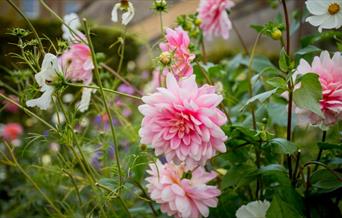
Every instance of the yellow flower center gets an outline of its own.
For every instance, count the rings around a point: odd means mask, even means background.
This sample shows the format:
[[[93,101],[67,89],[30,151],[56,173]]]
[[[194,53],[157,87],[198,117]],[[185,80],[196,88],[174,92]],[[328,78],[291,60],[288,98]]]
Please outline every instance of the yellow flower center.
[[[337,3],[333,3],[329,5],[328,10],[328,11],[330,15],[333,15],[339,12],[340,10],[340,5]]]

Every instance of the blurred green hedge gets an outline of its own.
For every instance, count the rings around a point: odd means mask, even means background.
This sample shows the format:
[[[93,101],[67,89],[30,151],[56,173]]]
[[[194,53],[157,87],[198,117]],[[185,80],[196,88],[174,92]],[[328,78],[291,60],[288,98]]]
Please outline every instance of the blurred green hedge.
[[[19,66],[16,64],[17,60],[10,56],[9,53],[14,52],[19,52],[18,48],[11,43],[18,43],[18,38],[9,34],[14,27],[18,27],[30,30],[27,24],[22,20],[0,17],[0,66],[12,69],[11,68]],[[122,31],[113,27],[93,27],[91,30],[94,47],[96,52],[103,52],[106,56],[106,63],[116,70],[119,62],[119,56],[118,52],[119,42],[115,46],[109,47],[122,35]],[[40,19],[31,21],[38,33],[43,38],[45,34],[49,38],[57,45],[57,40],[62,38],[61,23],[55,20],[48,20]],[[129,60],[135,60],[139,54],[139,42],[132,36],[127,35],[126,40],[123,67]],[[50,45],[46,39],[43,43],[46,48]],[[30,37],[34,37],[32,33]]]

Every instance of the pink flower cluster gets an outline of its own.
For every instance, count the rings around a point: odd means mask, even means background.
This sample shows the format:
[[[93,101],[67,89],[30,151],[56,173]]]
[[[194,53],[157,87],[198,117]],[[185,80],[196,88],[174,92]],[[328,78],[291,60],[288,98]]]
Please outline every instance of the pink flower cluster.
[[[223,99],[221,95],[215,94],[215,87],[207,85],[200,87],[197,86],[194,75],[183,79],[178,82],[172,74],[168,74],[166,80],[166,88],[158,88],[158,91],[151,95],[142,98],[144,105],[139,106],[139,110],[144,116],[139,133],[141,137],[141,143],[146,144],[151,144],[155,149],[156,155],[164,154],[168,161],[175,161],[176,163],[185,162],[186,169],[192,169],[199,165],[204,165],[206,161],[215,155],[216,151],[225,152],[226,148],[224,142],[227,138],[220,126],[226,123],[227,119],[224,113],[220,111],[217,107]]]
[[[166,30],[166,43],[160,43],[160,47],[163,52],[168,52],[171,54],[173,61],[172,61],[170,69],[164,67],[163,74],[165,75],[169,72],[173,73],[177,78],[185,77],[190,75],[194,72],[191,65],[191,61],[195,58],[195,55],[190,53],[189,47],[190,43],[190,39],[187,32],[180,27],[176,27],[175,30],[168,28]]]
[[[323,51],[320,55],[320,57],[315,57],[311,65],[303,59],[301,59],[296,71],[294,75],[301,75],[307,73],[315,73],[319,75],[319,80],[321,84],[322,90],[322,98],[320,102],[321,109],[325,117],[322,118],[312,112],[304,110],[297,108],[296,111],[300,116],[302,122],[309,122],[313,124],[322,124],[327,126],[332,125],[338,121],[342,120],[342,56],[340,52],[336,52],[331,59],[328,51]]]
[[[145,179],[150,183],[147,185],[148,191],[150,194],[151,198],[161,205],[161,211],[168,214],[170,216],[186,218],[197,218],[202,216],[207,217],[209,214],[209,207],[216,207],[218,202],[217,195],[218,197],[221,193],[216,186],[205,185],[205,184],[216,177],[216,173],[207,173],[202,166],[197,168],[192,172],[192,179],[183,178],[183,174],[185,173],[185,169],[183,165],[176,165],[172,163],[167,163],[163,165],[159,160],[155,163],[150,164],[150,170],[146,171],[151,175]]]
[[[233,1],[229,0],[201,0],[198,10],[199,14],[199,18],[200,18],[202,22],[200,27],[203,31],[205,36],[210,40],[215,36],[221,36],[225,39],[229,39],[229,32],[232,27],[232,24],[228,16],[227,11],[235,5]]]

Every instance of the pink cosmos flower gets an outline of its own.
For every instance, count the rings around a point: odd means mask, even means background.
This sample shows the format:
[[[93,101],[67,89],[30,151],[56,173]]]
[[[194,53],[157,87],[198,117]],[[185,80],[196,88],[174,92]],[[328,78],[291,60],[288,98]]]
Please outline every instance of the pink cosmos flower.
[[[17,123],[8,123],[3,126],[1,132],[1,136],[2,136],[4,140],[11,141],[15,140],[16,139],[23,133],[23,129],[21,125]]]
[[[74,44],[70,46],[70,49],[63,53],[61,57],[59,57],[59,63],[64,73],[66,78],[69,79],[74,82],[81,81],[87,84],[91,83],[92,79],[92,70],[94,67],[92,61],[90,49],[87,45],[80,43],[78,44]]]
[[[90,48],[87,45],[80,43],[76,44],[71,44],[70,49],[63,53],[58,59],[59,63],[66,78],[74,82],[82,81],[84,85],[89,85],[92,81],[92,70],[94,67],[92,61]],[[91,93],[93,90],[89,88],[83,88],[82,96],[81,101],[78,107],[81,112],[83,112],[88,109],[90,103]]]
[[[324,118],[322,118],[312,112],[297,108],[296,109],[297,114],[301,115],[300,117],[303,122],[307,121],[313,124],[323,124],[327,126],[332,125],[338,121],[342,119],[342,57],[340,52],[336,52],[331,59],[328,51],[324,51],[320,53],[320,57],[315,57],[311,65],[303,59],[300,60],[300,64],[298,65],[297,70],[294,74],[294,78],[298,75],[312,72],[319,75],[319,80],[321,84],[322,88],[322,98],[320,102],[321,109],[324,115]]]
[[[185,162],[187,168],[192,169],[199,165],[204,165],[206,161],[215,155],[216,151],[225,152],[226,148],[224,142],[227,138],[220,126],[226,123],[227,119],[224,113],[220,111],[217,107],[223,99],[221,95],[215,94],[215,87],[207,85],[198,88],[195,79],[195,75],[192,75],[177,82],[173,74],[168,73],[166,80],[166,88],[157,88],[157,91],[151,95],[142,97],[144,104],[139,106],[139,110],[144,116],[139,134],[141,137],[141,144],[151,144],[155,149],[156,155],[164,154],[168,162],[174,160],[176,163]]]
[[[200,18],[202,22],[200,27],[203,31],[205,36],[210,40],[211,40],[213,36],[221,36],[225,39],[229,39],[229,32],[232,27],[231,22],[226,11],[230,9],[235,5],[233,1],[229,0],[201,0],[198,10],[199,14],[199,18]]]
[[[195,57],[195,55],[190,53],[189,47],[190,43],[190,40],[187,32],[180,27],[176,27],[175,30],[168,28],[166,30],[166,43],[160,43],[160,47],[163,52],[169,52],[173,55],[173,60],[169,69],[167,68],[164,69],[164,76],[169,72],[173,73],[177,78],[179,78],[191,75],[193,71],[191,64],[191,62]]]
[[[182,178],[185,171],[183,164],[178,166],[173,163],[162,164],[159,160],[154,164],[150,164],[150,170],[147,171],[151,176],[146,178],[148,191],[152,199],[161,205],[161,211],[168,214],[170,216],[186,218],[197,218],[202,216],[207,217],[209,214],[209,207],[216,207],[218,202],[217,198],[221,193],[219,189],[215,186],[210,186],[205,184],[216,177],[216,173],[212,172],[209,173],[205,171],[203,167],[198,167],[192,173],[192,179]]]

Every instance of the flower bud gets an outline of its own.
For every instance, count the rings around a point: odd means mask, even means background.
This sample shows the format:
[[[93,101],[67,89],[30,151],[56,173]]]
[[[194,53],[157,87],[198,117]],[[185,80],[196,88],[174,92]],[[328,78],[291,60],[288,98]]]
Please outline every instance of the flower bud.
[[[159,12],[166,12],[167,8],[167,1],[165,0],[155,0],[153,4],[153,9]]]
[[[275,28],[271,34],[272,39],[277,40],[281,39],[282,35],[282,33],[277,27],[276,30]]]
[[[198,18],[196,18],[195,22],[194,22],[196,26],[200,26],[202,22],[202,20]]]
[[[170,52],[162,52],[159,57],[159,61],[164,65],[169,65],[171,61],[171,56]]]
[[[141,151],[146,151],[147,149],[147,145],[145,144],[140,144],[140,146],[139,146]]]
[[[218,168],[217,170],[216,168],[216,172],[220,174],[222,176],[226,175],[227,174],[227,170],[222,168]]]

